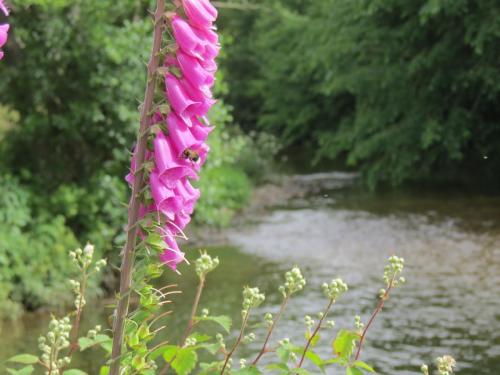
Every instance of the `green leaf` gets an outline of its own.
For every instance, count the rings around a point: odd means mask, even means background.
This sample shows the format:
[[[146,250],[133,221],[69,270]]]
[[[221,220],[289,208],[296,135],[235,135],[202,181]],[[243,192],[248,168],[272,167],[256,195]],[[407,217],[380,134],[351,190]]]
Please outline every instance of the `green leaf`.
[[[193,332],[188,338],[195,339],[197,343],[202,343],[210,340],[211,338],[211,336],[209,335],[196,332]]]
[[[311,341],[310,346],[310,347],[314,348],[318,342],[320,338],[320,334],[318,332]],[[311,332],[307,331],[306,332],[305,337],[307,341],[309,340],[312,334]]]
[[[160,234],[156,232],[152,232],[147,236],[146,240],[146,244],[152,247],[158,251],[158,252],[162,251],[165,246],[164,242]]]
[[[21,354],[10,358],[6,361],[10,362],[24,364],[34,364],[38,362],[38,357],[33,355],[27,354]]]
[[[288,365],[284,363],[277,363],[273,364],[270,364],[266,366],[266,369],[271,370],[278,370],[283,371],[286,373],[288,373],[289,369]]]
[[[354,366],[358,368],[363,369],[370,372],[375,373],[375,370],[371,366],[364,362],[358,360],[353,363]]]
[[[276,350],[276,353],[281,362],[286,363],[288,363],[290,356],[291,351],[286,348],[282,346]]]
[[[88,375],[87,373],[78,369],[72,369],[64,371],[63,375]]]
[[[310,372],[302,368],[294,368],[289,370],[288,374],[293,375],[310,375]]]
[[[246,367],[242,369],[236,370],[238,371],[233,371],[232,374],[237,375],[260,375],[263,373],[254,366],[249,366],[251,367]]]
[[[363,372],[357,368],[351,367],[347,367],[346,370],[346,375],[363,375]]]
[[[348,360],[351,356],[354,349],[354,343],[359,340],[359,336],[356,332],[348,330],[342,329],[338,333],[333,343],[333,349],[335,354],[342,358]]]
[[[34,369],[34,367],[30,365],[31,366],[27,366],[19,370],[9,369],[7,369],[7,372],[11,375],[29,375],[33,373]]]
[[[177,346],[173,345],[166,345],[157,349],[150,354],[150,358],[154,360],[159,355],[162,355],[165,360],[166,361],[170,363],[174,358],[179,348]],[[157,355],[154,353],[158,353],[158,355]]]
[[[211,343],[213,344],[207,343],[202,343],[202,344],[195,346],[206,350],[210,353],[214,355],[215,354],[219,351],[220,347],[221,346],[217,343]]]
[[[187,375],[191,373],[194,369],[196,365],[198,359],[196,351],[192,348],[183,348],[178,350],[174,360],[172,362],[172,367],[178,375]]]
[[[102,366],[100,370],[99,375],[108,375],[110,370],[111,369],[107,366]]]
[[[230,318],[226,316],[209,316],[207,317],[197,317],[196,319],[198,322],[203,321],[209,321],[214,322],[221,326],[227,333],[229,333],[231,328],[232,322],[231,318]]]
[[[112,339],[108,336],[104,334],[99,334],[93,339],[91,339],[87,337],[82,337],[78,340],[78,344],[81,352],[95,345],[100,345],[108,352],[112,351],[111,350]]]

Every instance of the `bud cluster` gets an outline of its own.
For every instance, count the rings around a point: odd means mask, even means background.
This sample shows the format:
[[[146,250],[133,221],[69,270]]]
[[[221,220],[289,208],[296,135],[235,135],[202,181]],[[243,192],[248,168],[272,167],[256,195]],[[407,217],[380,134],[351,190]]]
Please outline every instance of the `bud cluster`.
[[[387,286],[390,286],[392,282],[392,287],[396,287],[399,284],[405,282],[405,277],[398,277],[403,272],[404,266],[404,259],[396,256],[391,256],[389,259],[389,264],[385,266],[384,271],[383,279]],[[385,295],[385,290],[384,293]]]
[[[89,330],[87,334],[87,337],[91,339],[95,339],[97,334],[102,330],[100,329],[102,329],[100,325],[98,325],[93,329]]]
[[[438,369],[439,375],[449,375],[453,374],[454,369],[456,366],[456,362],[454,358],[448,355],[446,355],[442,357],[438,357],[436,360],[437,367]]]
[[[257,307],[262,303],[263,303],[265,299],[265,295],[256,287],[255,288],[245,287],[243,291],[243,295],[242,314],[244,316],[248,313],[249,309]]]
[[[348,288],[347,284],[343,282],[339,277],[338,279],[332,280],[330,284],[326,283],[323,283],[322,287],[324,295],[331,300],[335,300],[337,299],[344,293],[348,290]]]
[[[355,328],[360,331],[362,331],[364,328],[364,323],[362,323],[361,318],[359,315],[356,315],[354,319],[355,319]]]
[[[185,342],[185,347],[189,347],[194,346],[197,344],[197,339],[193,337],[188,337]]]
[[[304,317],[304,321],[308,329],[310,329],[315,325],[315,321],[310,317],[312,316],[307,315]]]
[[[72,261],[80,268],[88,268],[91,264],[94,253],[94,249],[95,250],[93,245],[89,243],[87,243],[83,250],[80,248],[70,252],[69,255]]]
[[[195,268],[196,272],[199,277],[203,277],[207,274],[215,269],[219,264],[219,260],[217,257],[213,258],[205,252],[203,252],[200,256],[195,262]]]
[[[250,333],[246,335],[245,335],[243,339],[244,342],[246,343],[250,343],[254,341],[255,341],[256,337],[254,333]]]
[[[215,337],[217,342],[222,350],[225,350],[226,347],[223,335],[219,333],[217,333]]]
[[[268,328],[272,326],[273,324],[273,315],[270,313],[266,313],[264,316],[264,322]]]
[[[427,365],[425,364],[423,364],[420,369],[423,374],[424,375],[429,375],[429,369]]]
[[[53,318],[49,324],[49,331],[46,336],[40,336],[38,340],[39,348],[42,352],[41,361],[48,367],[52,367],[52,374],[59,375],[61,369],[70,363],[70,358],[68,357],[58,358],[53,356],[53,353],[57,353],[61,350],[69,347],[69,336],[72,328],[69,317],[65,317],[60,319]]]
[[[292,294],[302,290],[306,284],[306,281],[301,272],[299,268],[296,266],[289,271],[285,273],[285,283],[279,287],[280,293],[285,297]]]

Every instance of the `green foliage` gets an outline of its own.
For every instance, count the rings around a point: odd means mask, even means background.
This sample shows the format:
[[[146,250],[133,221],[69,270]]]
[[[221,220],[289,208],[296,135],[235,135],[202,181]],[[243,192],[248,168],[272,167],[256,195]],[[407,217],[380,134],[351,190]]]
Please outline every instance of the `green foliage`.
[[[249,180],[245,173],[233,167],[227,166],[222,166],[208,169],[202,172],[198,186],[202,192],[202,197],[198,203],[197,207],[196,216],[200,221],[216,226],[227,226],[230,222],[236,212],[243,207],[250,197],[251,185]],[[224,205],[220,204],[224,201]]]
[[[277,0],[264,2],[261,12],[233,12],[225,25],[239,43],[228,47],[228,75],[231,88],[228,99],[235,108],[237,119],[247,129],[256,123],[281,135],[290,145],[311,142],[317,146],[316,160],[344,160],[347,165],[362,171],[368,184],[373,187],[380,182],[395,184],[419,179],[499,182],[500,157],[496,151],[500,145],[499,109],[500,75],[497,46],[500,40],[500,4],[493,0],[459,0],[455,1],[425,0],[353,0],[290,1]]]
[[[98,326],[88,332],[86,337],[80,337],[80,325],[82,312],[86,304],[87,288],[90,278],[100,272],[106,262],[103,258],[94,263],[94,246],[88,243],[83,250],[79,248],[69,253],[69,264],[79,275],[77,280],[71,279],[65,284],[72,286],[75,310],[60,319],[53,316],[48,327],[48,333],[38,338],[38,345],[41,355],[21,354],[7,359],[7,365],[11,366],[28,365],[19,369],[7,368],[7,373],[15,375],[23,375],[32,374],[37,366],[48,374],[77,375],[87,375],[84,371],[74,368],[70,369],[73,354],[78,347],[83,351],[94,345],[99,345],[106,349],[111,337],[100,333],[102,327]]]

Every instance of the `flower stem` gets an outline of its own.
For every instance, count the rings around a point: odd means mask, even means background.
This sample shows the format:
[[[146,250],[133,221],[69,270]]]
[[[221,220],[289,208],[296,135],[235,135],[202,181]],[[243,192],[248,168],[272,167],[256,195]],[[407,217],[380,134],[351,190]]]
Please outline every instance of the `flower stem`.
[[[334,299],[330,299],[328,304],[325,310],[324,311],[322,316],[310,337],[309,338],[307,342],[303,352],[300,360],[297,366],[297,368],[301,368],[303,364],[304,360],[313,340],[318,333],[321,328],[322,328],[323,322],[326,318],[328,313],[332,306],[335,301]]]
[[[266,338],[262,347],[259,353],[255,359],[252,364],[256,365],[262,356],[268,351],[267,346],[271,336],[274,329],[278,323],[291,295],[287,294],[285,298],[284,298],[280,307],[280,309],[268,331],[267,334]]]
[[[191,315],[187,325],[183,336],[180,342],[179,346],[182,347],[184,346],[186,340],[190,334],[195,323],[195,319],[198,308],[201,295],[205,285],[205,277],[206,276],[202,275],[199,282],[196,293],[192,308]],[[167,362],[165,366],[159,374],[159,375],[163,375],[167,374],[169,368],[170,368],[171,364],[175,359],[176,356],[174,356],[171,361]]]
[[[113,330],[113,341],[110,370],[110,375],[118,375],[120,367],[120,359],[122,348],[125,320],[128,313],[132,275],[134,254],[137,236],[137,225],[140,203],[138,192],[142,191],[144,172],[142,166],[144,162],[147,145],[146,131],[149,127],[150,115],[152,109],[155,86],[155,81],[154,76],[159,65],[159,52],[161,48],[162,40],[162,21],[165,11],[165,0],[158,0],[155,15],[155,21],[152,51],[148,65],[148,71],[147,84],[145,92],[145,99],[142,107],[139,134],[137,144],[136,157],[137,159],[134,183],[132,189],[132,194],[129,206],[127,232],[127,238],[123,252],[123,256],[120,279],[120,290]]]
[[[382,309],[386,300],[389,298],[389,294],[393,286],[394,276],[393,276],[385,292],[380,299],[380,300],[370,318],[367,324],[363,330],[355,357],[355,361],[358,360],[361,353],[362,347],[366,338],[366,335],[370,327],[375,319]]]
[[[86,290],[87,278],[87,269],[85,268],[83,269],[82,282],[80,287],[79,300],[78,305],[76,313],[75,321],[73,325],[71,335],[70,334],[71,341],[69,351],[67,356],[70,358],[78,346],[78,342],[79,330],[83,308],[83,303]]]
[[[244,316],[239,335],[235,343],[230,351],[226,356],[224,364],[221,371],[220,375],[224,375],[224,372],[230,359],[236,350],[240,343],[243,337],[246,326],[248,322],[250,309],[248,309]]]

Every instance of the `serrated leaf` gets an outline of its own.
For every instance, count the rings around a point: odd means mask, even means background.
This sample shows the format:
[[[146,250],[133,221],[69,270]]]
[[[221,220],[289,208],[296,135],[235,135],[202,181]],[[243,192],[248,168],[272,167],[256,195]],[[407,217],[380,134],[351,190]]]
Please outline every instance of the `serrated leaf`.
[[[346,370],[346,375],[363,375],[363,372],[357,368],[351,367],[347,367]]]
[[[210,316],[206,317],[197,317],[196,320],[199,321],[209,321],[214,322],[221,326],[227,333],[229,333],[231,328],[232,322],[231,318],[230,318],[226,316]]]
[[[63,375],[88,375],[87,373],[78,369],[71,369],[64,371]]]
[[[177,346],[173,345],[164,345],[154,350],[150,355],[150,359],[155,360],[160,354],[167,362],[171,362],[175,356],[179,348]]]
[[[21,354],[10,358],[6,361],[10,362],[24,364],[34,364],[38,362],[38,357],[30,354]]]
[[[351,357],[354,347],[354,343],[359,340],[359,336],[356,332],[343,329],[338,332],[338,333],[334,341],[332,346],[335,354],[342,358],[347,360]]]
[[[371,366],[364,362],[358,360],[353,363],[354,366],[358,368],[363,369],[369,372],[375,373],[375,370]]]
[[[177,375],[188,375],[195,369],[198,358],[195,349],[189,348],[182,348],[178,350],[171,364],[172,368],[176,371]]]

